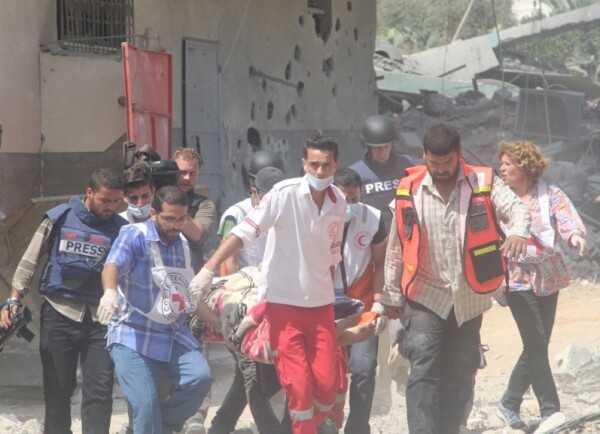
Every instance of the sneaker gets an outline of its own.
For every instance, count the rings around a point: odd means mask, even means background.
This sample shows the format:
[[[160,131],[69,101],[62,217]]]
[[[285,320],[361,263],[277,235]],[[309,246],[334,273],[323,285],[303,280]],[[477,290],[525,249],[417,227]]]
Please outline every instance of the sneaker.
[[[543,417],[538,427],[533,434],[548,434],[554,432],[554,430],[562,425],[567,422],[567,418],[565,414],[561,412],[556,412],[548,416]]]
[[[187,426],[184,432],[186,434],[206,434],[206,431],[203,422],[195,420],[193,420],[188,422]]]
[[[519,413],[515,411],[510,410],[506,408],[500,403],[496,410],[496,415],[512,429],[521,429],[526,427],[525,423],[520,417]]]

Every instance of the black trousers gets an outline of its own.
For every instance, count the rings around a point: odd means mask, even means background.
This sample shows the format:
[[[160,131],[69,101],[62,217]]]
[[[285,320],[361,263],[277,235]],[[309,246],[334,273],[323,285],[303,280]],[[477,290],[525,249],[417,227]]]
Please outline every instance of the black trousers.
[[[467,403],[472,395],[473,378],[478,367],[480,358],[479,350],[480,340],[479,334],[482,322],[482,314],[458,326],[453,308],[446,320],[420,304],[409,300],[405,309],[404,318],[407,334],[404,342],[405,348],[411,367],[406,390],[407,418],[410,434],[458,434]]]
[[[272,394],[265,395],[261,389],[260,376],[260,364],[250,359],[241,352],[232,353],[236,361],[234,378],[231,386],[211,423],[209,434],[228,434],[233,431],[244,409],[248,405],[260,434],[276,434],[280,432],[281,425],[272,408],[269,399],[277,390]],[[272,365],[263,365],[267,369],[273,369]]]
[[[524,395],[530,384],[537,399],[542,417],[550,415],[560,410],[560,404],[549,361],[548,352],[548,347],[555,319],[558,297],[558,292],[548,296],[538,296],[532,291],[516,291],[507,293],[507,301],[520,333],[523,344],[523,350],[512,372],[507,389],[502,399],[502,404],[508,409],[519,412]]]
[[[43,381],[45,404],[44,434],[71,434],[71,399],[77,383],[76,377],[78,362],[80,362],[83,377],[81,411],[83,434],[109,434],[112,409],[113,373],[114,367],[106,346],[107,327],[93,321],[89,309],[81,323],[72,320],[60,314],[47,301],[41,307],[41,321],[40,352],[43,369]]]

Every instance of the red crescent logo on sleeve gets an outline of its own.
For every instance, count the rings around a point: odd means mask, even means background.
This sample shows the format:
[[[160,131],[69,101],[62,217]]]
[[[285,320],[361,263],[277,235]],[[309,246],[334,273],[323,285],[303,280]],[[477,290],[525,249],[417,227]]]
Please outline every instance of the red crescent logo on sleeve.
[[[329,236],[331,240],[335,239],[335,237],[339,229],[340,223],[338,222],[334,222],[328,225],[327,231]]]
[[[354,238],[355,245],[360,249],[364,249],[368,248],[371,242],[372,238],[372,237],[369,233],[365,231],[360,231],[362,232],[357,233],[355,237]]]

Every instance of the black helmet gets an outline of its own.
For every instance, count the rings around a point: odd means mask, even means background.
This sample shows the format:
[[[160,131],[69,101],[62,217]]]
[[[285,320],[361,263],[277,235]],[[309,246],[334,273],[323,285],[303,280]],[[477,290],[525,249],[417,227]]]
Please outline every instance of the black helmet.
[[[255,153],[254,153],[250,162],[249,167],[248,174],[251,178],[255,178],[258,172],[262,169],[266,167],[273,167],[277,168],[283,172],[285,172],[283,159],[280,154],[274,151],[270,150],[261,150]]]
[[[374,115],[367,118],[364,123],[362,129],[361,138],[364,144],[368,146],[383,146],[398,140],[398,137],[393,120],[387,116],[383,115]]]

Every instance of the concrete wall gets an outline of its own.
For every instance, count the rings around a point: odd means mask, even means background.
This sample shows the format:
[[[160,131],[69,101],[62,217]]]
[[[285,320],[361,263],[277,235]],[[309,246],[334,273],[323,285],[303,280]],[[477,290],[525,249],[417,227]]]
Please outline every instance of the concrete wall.
[[[120,59],[113,56],[93,57],[55,55],[44,51],[40,54],[41,94],[41,121],[43,140],[41,151],[42,165],[42,185],[41,192],[43,196],[55,196],[69,194],[82,194],[92,170],[102,167],[122,168],[122,144],[125,139],[126,129],[126,114],[125,107],[119,104],[119,98],[125,95],[123,79],[123,65]]]
[[[41,143],[39,59],[39,40],[51,37],[45,19],[51,12],[50,3],[36,0],[23,0],[16,2],[0,2],[0,122],[3,130],[0,149],[0,211],[10,214],[27,202],[30,197],[39,196],[40,174],[40,162],[39,155]]]
[[[305,137],[317,130],[327,132],[341,141],[341,164],[349,164],[360,156],[357,133],[365,117],[376,112],[375,84],[371,58],[375,42],[375,4],[371,2],[332,0],[332,29],[326,41],[316,34],[314,21],[305,1],[255,0],[251,2],[236,0],[136,0],[134,9],[135,34],[149,34],[151,47],[166,49],[173,57],[173,147],[184,146],[182,90],[182,45],[184,37],[215,41],[219,46],[222,192],[223,204],[228,205],[244,196],[241,168],[257,148],[247,142],[248,128],[254,128],[260,134],[262,147],[279,150],[288,161],[288,176],[297,175],[300,165],[300,151]],[[89,57],[56,55],[38,50],[40,45],[56,40],[55,2],[51,0],[22,0],[0,3],[0,100],[15,103],[0,106],[0,121],[4,128],[0,158],[0,169],[10,167],[13,172],[0,170],[12,177],[14,171],[29,170],[13,183],[2,177],[0,187],[0,209],[9,214],[31,197],[79,193],[92,169],[104,165],[120,166],[120,144],[126,129],[124,108],[116,102],[123,93],[122,66],[118,57]],[[301,85],[302,89],[250,76],[250,67],[263,73]],[[272,106],[272,116],[267,116],[268,106]]]
[[[152,6],[136,12],[136,29],[147,28],[173,56],[174,98],[174,129],[182,126],[182,103],[178,80],[183,76],[181,53],[182,36],[215,41],[219,44],[220,74],[221,166],[223,177],[222,202],[225,207],[244,196],[241,167],[248,162],[255,147],[247,142],[248,128],[254,128],[260,134],[262,147],[279,151],[286,159],[289,177],[297,175],[300,165],[300,151],[305,138],[316,131],[327,131],[339,140],[341,147],[341,163],[347,165],[361,156],[357,132],[365,117],[377,111],[372,57],[375,41],[375,6],[371,2],[349,1],[332,1],[332,29],[326,42],[316,34],[313,17],[303,1],[283,2],[267,0],[252,1],[246,11],[247,2],[234,1],[218,2],[168,2],[153,0]],[[294,84],[301,83],[302,90],[272,80],[249,76],[250,68]],[[268,116],[268,105],[272,105],[272,117]]]

